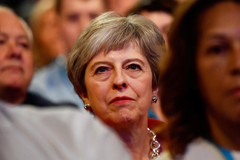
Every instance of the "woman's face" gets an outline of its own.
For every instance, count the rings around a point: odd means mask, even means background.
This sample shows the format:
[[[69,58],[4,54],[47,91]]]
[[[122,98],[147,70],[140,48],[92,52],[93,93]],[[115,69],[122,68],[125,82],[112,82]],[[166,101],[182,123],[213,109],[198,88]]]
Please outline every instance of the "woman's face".
[[[101,119],[107,124],[114,127],[117,125],[126,125],[137,121],[143,118],[147,119],[148,114],[148,110],[150,106],[153,94],[152,85],[152,74],[150,66],[145,56],[141,52],[139,48],[135,45],[131,45],[127,48],[122,50],[111,51],[105,55],[102,51],[90,61],[86,69],[85,76],[85,83],[87,91],[87,95],[82,94],[81,96],[85,103],[89,103],[95,115]]]
[[[200,89],[205,100],[207,104],[207,116],[212,118],[218,121],[223,121],[238,124],[240,124],[240,4],[232,2],[221,2],[204,12],[201,18],[200,31],[200,37],[197,50],[196,60],[197,64],[196,65],[199,81]]]

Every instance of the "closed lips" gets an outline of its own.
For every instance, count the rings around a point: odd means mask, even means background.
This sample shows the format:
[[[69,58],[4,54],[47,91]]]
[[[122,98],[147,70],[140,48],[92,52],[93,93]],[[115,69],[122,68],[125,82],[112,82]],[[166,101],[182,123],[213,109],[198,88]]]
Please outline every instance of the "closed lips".
[[[22,72],[23,72],[23,68],[19,65],[6,65],[1,68],[2,71],[10,69],[11,70],[18,70]]]
[[[116,97],[109,102],[112,103],[117,101],[126,100],[133,100],[133,99],[129,97],[124,96],[122,97]]]

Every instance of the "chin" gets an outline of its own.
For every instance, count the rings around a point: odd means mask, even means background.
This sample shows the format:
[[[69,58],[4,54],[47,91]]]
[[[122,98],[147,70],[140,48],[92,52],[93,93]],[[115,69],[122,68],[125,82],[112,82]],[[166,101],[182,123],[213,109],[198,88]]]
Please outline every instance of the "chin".
[[[136,119],[134,117],[126,116],[122,116],[124,117],[119,117],[119,123],[126,124],[130,124],[136,122]]]
[[[8,86],[8,88],[14,89],[18,90],[17,89],[27,88],[26,84],[24,82],[20,81],[13,81],[9,82],[6,86]]]
[[[138,118],[139,116],[135,114],[131,113],[127,113],[123,114],[117,115],[112,118],[114,118],[113,121],[115,124],[112,125],[124,126],[128,126],[133,124],[137,122],[139,118]]]

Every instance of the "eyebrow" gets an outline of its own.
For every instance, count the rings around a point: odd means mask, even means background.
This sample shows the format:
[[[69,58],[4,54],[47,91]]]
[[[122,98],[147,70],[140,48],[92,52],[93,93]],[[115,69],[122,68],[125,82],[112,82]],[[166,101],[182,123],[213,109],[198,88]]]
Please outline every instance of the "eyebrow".
[[[140,65],[144,65],[143,61],[139,59],[135,58],[131,59],[127,59],[123,62],[123,66],[124,65],[128,63],[136,61],[140,63],[142,64]],[[112,65],[111,62],[105,61],[99,61],[95,63],[91,66],[90,70],[91,69],[92,70],[98,65],[103,64]]]
[[[127,59],[126,62],[125,60],[123,64],[125,65],[125,64],[136,61],[140,63],[142,64],[140,65],[144,65],[144,62],[142,60],[135,58],[131,59]]]
[[[216,39],[219,40],[227,40],[228,39],[226,35],[222,34],[213,33],[215,34],[210,34],[212,35],[207,36],[207,39],[212,40]]]
[[[17,40],[20,39],[25,39],[29,41],[28,36],[24,35],[19,35],[18,37],[17,35]],[[4,33],[1,33],[0,31],[0,36],[8,37],[8,34]]]
[[[221,34],[214,34],[210,35],[206,38],[211,39],[226,39],[226,36],[225,36]]]

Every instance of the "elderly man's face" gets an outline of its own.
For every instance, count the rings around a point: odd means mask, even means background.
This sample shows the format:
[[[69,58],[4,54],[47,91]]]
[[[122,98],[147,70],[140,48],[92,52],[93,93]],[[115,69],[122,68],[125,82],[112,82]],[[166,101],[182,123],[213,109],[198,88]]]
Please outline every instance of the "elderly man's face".
[[[78,36],[87,26],[94,18],[98,16],[105,11],[105,6],[103,0],[63,0],[61,6],[60,17],[63,34],[65,39],[68,46],[68,51],[70,51],[74,45],[76,41]]]
[[[30,48],[30,43],[26,32],[21,24],[19,20],[14,14],[9,11],[4,10],[0,10],[0,90],[7,88],[19,89],[23,90],[27,90],[29,84],[31,80],[33,73],[33,65],[32,54]]]

